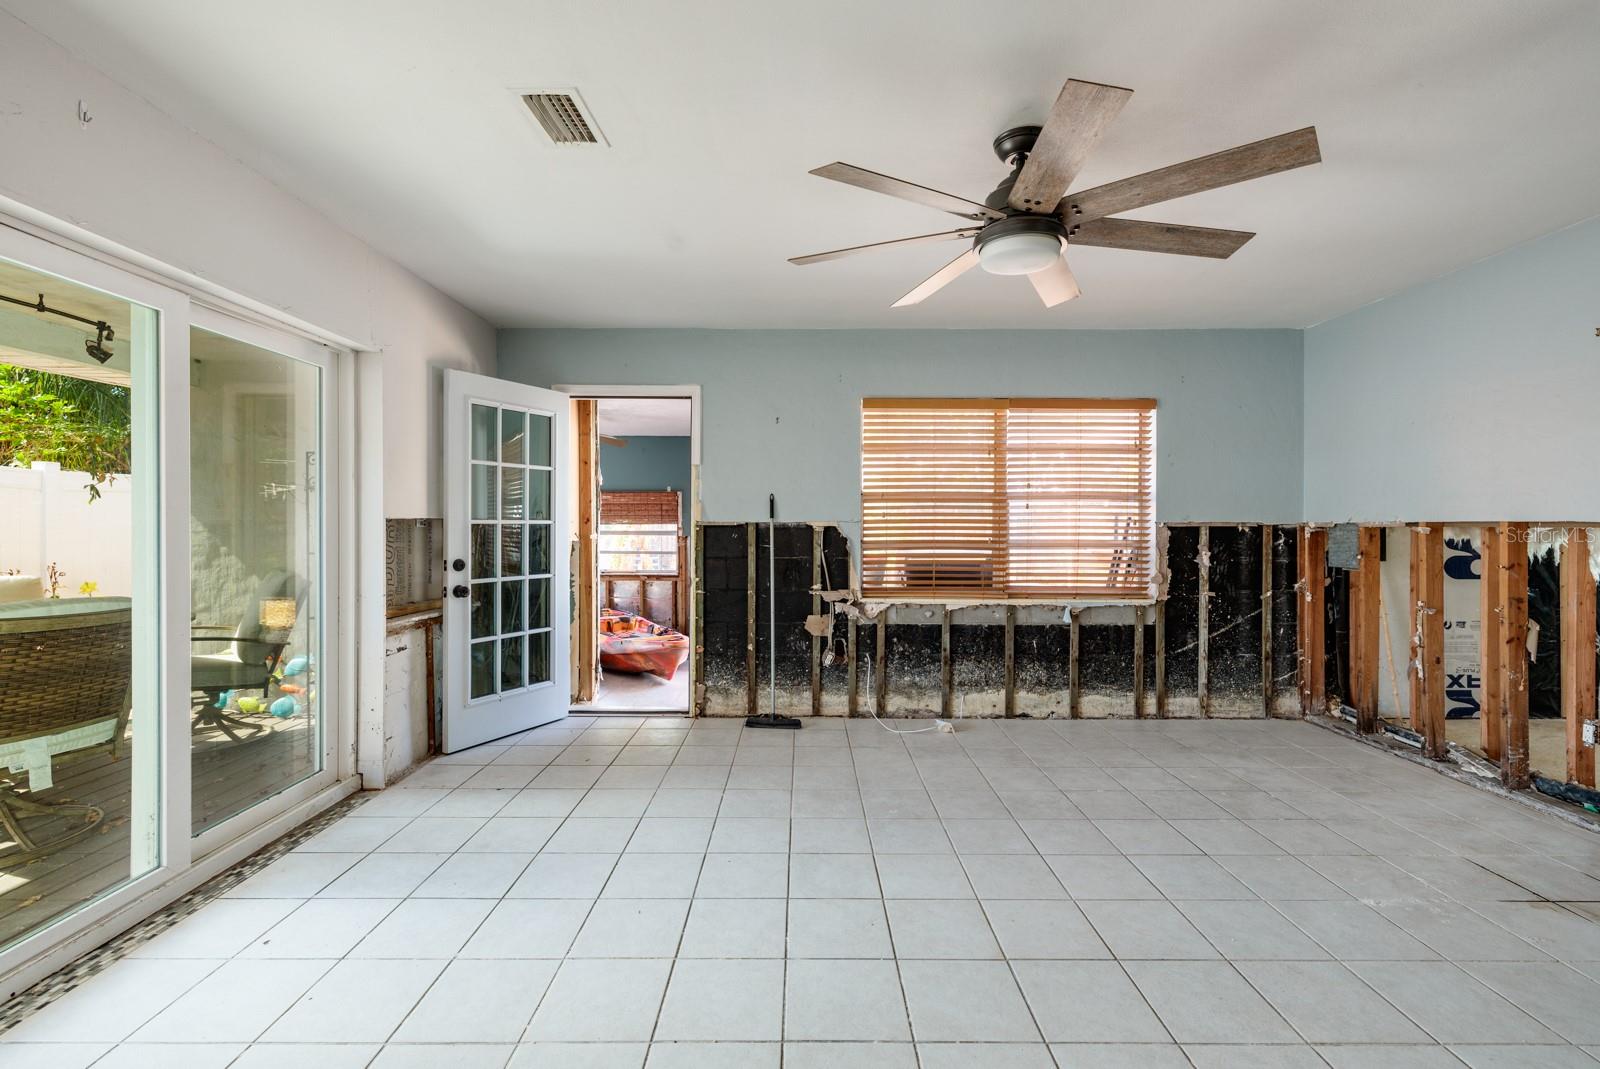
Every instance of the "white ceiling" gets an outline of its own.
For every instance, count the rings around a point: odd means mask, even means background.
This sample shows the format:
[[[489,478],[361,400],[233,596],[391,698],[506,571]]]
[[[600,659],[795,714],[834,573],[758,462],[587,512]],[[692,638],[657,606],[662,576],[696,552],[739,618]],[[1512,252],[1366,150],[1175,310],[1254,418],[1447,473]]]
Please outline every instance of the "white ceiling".
[[[785,327],[1051,327],[1306,326],[1600,212],[1600,5],[1591,0],[1345,0],[1311,3],[1280,0],[969,0],[809,0],[803,5],[726,0],[647,4],[620,0],[392,0],[380,5],[293,0],[0,0],[3,5],[499,325]],[[1090,248],[1071,255],[1084,297],[1045,311],[1022,280],[971,273],[920,307],[890,311],[888,304],[960,250],[935,244],[799,268],[784,262],[791,255],[949,228],[953,217],[809,176],[807,169],[838,159],[977,198],[1004,174],[988,143],[1005,126],[1040,119],[1066,76],[1129,86],[1137,91],[1082,173],[1080,188],[1315,123],[1325,163],[1129,214],[1143,218],[1259,231],[1229,262]],[[612,148],[551,146],[510,90],[578,86]]]
[[[597,403],[596,422],[599,433],[612,436],[667,436],[688,437],[691,432],[691,402],[684,398],[604,398]]]

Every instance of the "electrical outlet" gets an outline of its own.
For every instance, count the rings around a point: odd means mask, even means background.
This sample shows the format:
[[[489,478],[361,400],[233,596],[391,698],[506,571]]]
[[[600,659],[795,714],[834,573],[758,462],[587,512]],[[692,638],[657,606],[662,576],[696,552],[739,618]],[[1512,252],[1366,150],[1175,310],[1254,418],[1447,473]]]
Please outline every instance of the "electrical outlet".
[[[1600,721],[1592,720],[1587,720],[1582,725],[1582,741],[1584,745],[1592,747],[1596,745],[1597,729],[1597,725]]]

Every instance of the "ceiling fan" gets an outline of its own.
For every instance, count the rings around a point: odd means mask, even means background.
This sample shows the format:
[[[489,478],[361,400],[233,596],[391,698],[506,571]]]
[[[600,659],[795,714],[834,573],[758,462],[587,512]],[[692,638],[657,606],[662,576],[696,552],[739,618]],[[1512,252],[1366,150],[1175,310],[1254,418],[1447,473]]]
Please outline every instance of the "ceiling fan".
[[[812,170],[811,174],[932,207],[969,221],[957,229],[791,258],[791,264],[813,264],[871,250],[923,243],[971,239],[972,247],[893,303],[894,308],[917,304],[975,266],[998,275],[1027,275],[1047,308],[1081,295],[1064,250],[1074,244],[1225,259],[1252,237],[1254,233],[1120,218],[1115,214],[1321,161],[1315,127],[1309,127],[1071,194],[1067,192],[1100,137],[1133,93],[1127,89],[1069,78],[1042,126],[1023,126],[1004,131],[993,142],[994,151],[1013,171],[980,203],[838,161]]]

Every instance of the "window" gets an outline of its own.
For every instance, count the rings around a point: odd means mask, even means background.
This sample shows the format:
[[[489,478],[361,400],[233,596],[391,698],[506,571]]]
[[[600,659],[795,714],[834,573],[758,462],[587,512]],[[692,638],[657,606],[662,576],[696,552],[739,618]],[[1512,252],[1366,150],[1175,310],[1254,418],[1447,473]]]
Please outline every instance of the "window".
[[[868,398],[862,411],[862,584],[865,597],[891,597],[1142,600],[1153,597],[1154,545],[1154,400]]]
[[[604,574],[653,575],[674,576],[679,572],[679,535],[680,509],[679,494],[674,491],[607,491],[601,493],[600,520],[597,544],[600,571]]]

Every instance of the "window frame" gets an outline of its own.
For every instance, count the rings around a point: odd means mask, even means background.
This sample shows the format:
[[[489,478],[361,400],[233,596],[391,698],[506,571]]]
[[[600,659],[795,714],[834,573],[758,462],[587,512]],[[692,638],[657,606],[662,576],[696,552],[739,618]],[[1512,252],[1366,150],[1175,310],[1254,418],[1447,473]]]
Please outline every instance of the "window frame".
[[[862,397],[858,433],[860,480],[861,551],[858,557],[857,585],[864,600],[905,604],[955,605],[960,604],[1083,606],[1096,605],[1151,605],[1157,602],[1163,566],[1158,554],[1160,525],[1157,517],[1158,403],[1155,398],[1129,397]],[[1003,576],[993,588],[943,591],[869,584],[868,569],[870,514],[868,412],[875,409],[978,411],[1001,412],[996,438],[1005,443],[1005,411],[1080,410],[1133,410],[1149,413],[1144,437],[1142,481],[1146,487],[1143,506],[1148,518],[1138,543],[1149,563],[1142,592],[1125,596],[1088,590],[1017,594],[1005,588]],[[1010,507],[1018,498],[1006,493],[1003,474],[994,500],[999,503],[999,524],[1006,528],[1008,550],[1011,543],[1008,522]],[[1008,443],[999,446],[999,465],[1003,470],[1012,452]]]
[[[680,553],[685,536],[681,510],[682,506],[681,492],[672,490],[601,490],[599,517],[596,527],[596,558],[601,576],[648,577],[654,579],[681,579],[685,569]],[[606,569],[602,563],[607,554],[626,551],[608,551],[602,546],[607,533],[618,534],[617,528],[630,526],[627,522],[614,520],[608,524],[605,518],[607,498],[617,499],[634,496],[657,498],[671,498],[671,508],[667,509],[664,502],[658,502],[662,515],[670,514],[671,520],[662,520],[659,524],[635,523],[632,527],[658,527],[662,529],[630,532],[670,539],[670,548],[662,551],[646,550],[637,551],[640,555],[671,558],[671,569],[667,571],[638,571],[622,569]],[[618,502],[619,507],[625,509],[629,506]],[[666,529],[670,521],[671,531]]]

